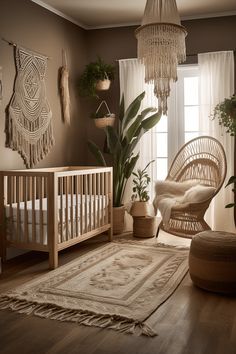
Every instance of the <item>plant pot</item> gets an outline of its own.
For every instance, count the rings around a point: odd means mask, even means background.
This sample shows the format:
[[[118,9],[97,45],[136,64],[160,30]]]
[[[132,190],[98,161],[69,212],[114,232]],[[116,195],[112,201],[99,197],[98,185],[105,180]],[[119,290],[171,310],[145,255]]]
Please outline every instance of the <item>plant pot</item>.
[[[157,218],[152,216],[152,217],[146,216],[148,217],[133,217],[133,236],[135,237],[146,238],[150,238],[155,236],[157,231]]]
[[[112,116],[108,117],[106,117],[98,118],[94,119],[95,126],[98,128],[104,128],[108,126],[113,126],[115,122],[115,115]]]
[[[97,81],[96,85],[95,86],[96,90],[101,91],[108,90],[110,87],[111,81],[108,79],[104,79],[106,80],[101,80]]]
[[[150,213],[149,207],[149,203],[148,202],[134,201],[132,204],[130,211],[130,214],[135,217],[144,217],[149,215]]]
[[[121,234],[124,230],[125,222],[124,224],[125,208],[126,207],[122,206],[120,207],[113,207],[113,234]]]

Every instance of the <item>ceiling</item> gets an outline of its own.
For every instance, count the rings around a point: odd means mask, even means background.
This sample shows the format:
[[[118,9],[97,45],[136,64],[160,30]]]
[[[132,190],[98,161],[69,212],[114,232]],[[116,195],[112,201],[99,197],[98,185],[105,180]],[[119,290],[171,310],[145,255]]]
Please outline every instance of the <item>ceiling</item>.
[[[122,26],[129,25],[135,25],[140,24],[144,9],[146,0],[30,0],[36,3],[80,26],[86,29],[90,29]],[[236,0],[177,0],[177,5],[181,19],[188,19],[214,17],[232,15],[236,15]]]

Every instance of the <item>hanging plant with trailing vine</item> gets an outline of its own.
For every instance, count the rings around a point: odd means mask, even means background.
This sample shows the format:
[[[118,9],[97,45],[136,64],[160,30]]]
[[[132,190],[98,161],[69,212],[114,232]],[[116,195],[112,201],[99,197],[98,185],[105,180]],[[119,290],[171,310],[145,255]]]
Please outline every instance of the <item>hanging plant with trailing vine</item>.
[[[230,134],[232,136],[236,136],[236,96],[234,95],[229,98],[225,98],[225,100],[215,106],[212,116],[213,119],[218,118],[219,122],[219,124],[225,127],[226,128],[226,132]]]

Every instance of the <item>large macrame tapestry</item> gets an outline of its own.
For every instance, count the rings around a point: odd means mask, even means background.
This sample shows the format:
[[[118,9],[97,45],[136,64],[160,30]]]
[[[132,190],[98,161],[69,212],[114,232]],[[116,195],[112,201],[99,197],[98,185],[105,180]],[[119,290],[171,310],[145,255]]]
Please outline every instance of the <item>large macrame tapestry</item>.
[[[32,167],[45,157],[54,143],[51,120],[52,114],[46,96],[45,82],[44,81],[47,65],[47,59],[45,56],[32,52],[21,47],[16,47],[15,53],[16,67],[17,71],[14,88],[14,92],[9,105],[6,127],[6,132],[7,138],[6,145],[20,154],[28,168]]]

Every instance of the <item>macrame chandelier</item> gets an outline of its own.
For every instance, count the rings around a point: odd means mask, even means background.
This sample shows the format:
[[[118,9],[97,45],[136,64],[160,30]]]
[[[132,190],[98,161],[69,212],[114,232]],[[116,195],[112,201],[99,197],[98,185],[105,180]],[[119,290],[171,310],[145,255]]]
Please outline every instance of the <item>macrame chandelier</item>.
[[[145,67],[145,82],[154,84],[154,93],[158,99],[159,109],[162,109],[163,114],[167,114],[167,99],[170,94],[170,81],[177,82],[177,65],[185,61],[186,60],[185,39],[187,33],[184,27],[180,23],[180,19],[175,0],[147,0],[147,1],[141,25],[135,32],[138,43],[138,58],[141,59]]]

